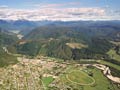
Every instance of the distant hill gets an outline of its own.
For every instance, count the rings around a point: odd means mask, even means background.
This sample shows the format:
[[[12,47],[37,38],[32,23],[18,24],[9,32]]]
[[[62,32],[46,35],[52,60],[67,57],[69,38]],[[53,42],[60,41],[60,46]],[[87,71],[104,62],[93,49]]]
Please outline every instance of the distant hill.
[[[24,39],[31,40],[47,39],[52,38],[56,39],[65,38],[71,38],[78,41],[86,41],[88,42],[92,37],[96,37],[109,38],[109,39],[112,38],[118,37],[118,35],[112,35],[116,33],[116,32],[120,32],[120,22],[118,21],[95,21],[97,22],[93,21],[80,21],[76,22],[56,22],[55,24],[55,22],[48,25],[41,26],[34,29],[29,33],[26,35],[25,35]]]
[[[71,21],[67,22],[59,21],[36,21],[20,20],[14,20],[16,21],[10,20],[0,20],[0,27],[5,30],[11,31],[12,30],[19,30],[21,34],[25,34],[24,35],[28,34],[31,30],[40,26],[44,26],[48,25],[53,26],[63,26],[67,27],[65,26],[72,27],[89,27],[104,28],[108,27],[111,28],[116,28],[116,29],[120,28],[120,21],[115,20],[107,21]]]
[[[65,59],[69,59],[92,58],[99,59],[108,58],[106,52],[113,47],[113,44],[109,41],[114,40],[116,39],[114,39],[116,36],[116,32],[120,32],[120,28],[119,26],[120,22],[118,21],[80,21],[76,22],[60,22],[52,23],[48,25],[41,26],[34,29],[23,38],[23,41],[27,41],[25,42],[27,43],[20,45],[17,46],[19,52],[23,54],[22,50],[23,52],[29,55],[43,55],[61,58]],[[76,48],[72,48],[68,45],[67,44],[70,43],[77,43],[77,45],[87,46],[88,47]],[[35,49],[34,50],[34,51],[31,50]]]
[[[50,25],[52,26],[47,25],[49,26],[44,26],[37,28],[33,30],[23,38],[26,39],[30,40],[28,39],[33,40],[44,39],[55,38],[53,39],[65,38],[70,37],[68,38],[73,37],[74,37],[74,34],[76,34],[80,31],[74,30],[72,28],[63,26],[54,26]]]
[[[21,20],[15,20],[17,21],[9,20],[0,20],[0,28],[1,28],[8,31],[16,30],[20,31],[20,33],[25,35],[26,34],[28,33],[33,29],[39,26],[45,25],[51,23],[51,21],[35,21]]]
[[[21,29],[21,33],[25,32],[24,33],[25,35],[22,40],[19,41],[13,45],[9,47],[10,52],[11,51],[14,51],[23,54],[33,56],[42,55],[47,56],[60,58],[65,59],[72,59],[89,58],[93,58],[97,59],[104,58],[108,58],[106,52],[113,47],[113,44],[109,41],[114,40],[112,41],[119,40],[119,35],[117,35],[120,31],[120,21],[74,21],[68,22],[54,21],[56,22],[50,21],[44,21],[38,22],[29,21],[21,20],[23,21],[18,20],[20,21],[7,21],[7,23],[9,23],[13,25],[18,26],[17,28]],[[4,37],[4,35],[5,33],[0,35],[3,37],[5,42],[2,41],[2,43],[6,45],[11,42],[15,42],[16,41],[14,35],[11,35],[11,33],[8,34]],[[27,29],[23,29],[24,25],[26,27],[30,27]],[[82,45],[81,49],[77,47],[80,45]],[[9,38],[8,38],[10,35],[10,41]],[[4,21],[1,23],[5,23]],[[74,47],[73,45],[74,43]],[[72,44],[72,48],[71,46]],[[16,51],[15,49],[16,47]]]

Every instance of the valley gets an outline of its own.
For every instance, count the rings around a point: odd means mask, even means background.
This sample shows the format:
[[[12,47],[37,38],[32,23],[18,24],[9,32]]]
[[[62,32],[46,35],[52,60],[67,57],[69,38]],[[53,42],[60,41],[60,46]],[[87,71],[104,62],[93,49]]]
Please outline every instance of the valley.
[[[120,90],[120,0],[0,0],[0,90]]]
[[[114,24],[115,21],[100,22],[100,21],[96,22],[92,21],[77,21],[75,22],[51,22],[42,26],[36,27],[31,30],[29,30],[24,33],[24,30],[27,26],[16,34],[8,31],[1,28],[0,31],[0,90],[120,90],[120,57],[119,50],[120,52],[119,35],[119,25]],[[33,23],[38,23],[37,21]],[[108,23],[109,27],[106,25]],[[116,23],[120,24],[119,22]],[[32,22],[26,21],[32,23]]]
[[[30,59],[23,57],[18,57],[19,64],[11,65],[5,68],[1,68],[0,71],[2,71],[0,74],[0,89],[3,90],[9,89],[16,90],[69,90],[67,89],[87,90],[96,90],[96,88],[101,89],[101,85],[102,87],[103,85],[102,90],[110,90],[108,89],[115,90],[119,90],[115,84],[111,81],[107,79],[106,75],[104,76],[100,70],[95,67],[97,64],[78,64],[75,62],[64,62],[63,60],[59,60],[59,61],[54,58],[44,57],[42,56],[38,58],[40,59]],[[105,81],[104,82],[104,83],[101,82]],[[99,64],[98,66],[100,66]],[[102,79],[99,79],[100,78]]]

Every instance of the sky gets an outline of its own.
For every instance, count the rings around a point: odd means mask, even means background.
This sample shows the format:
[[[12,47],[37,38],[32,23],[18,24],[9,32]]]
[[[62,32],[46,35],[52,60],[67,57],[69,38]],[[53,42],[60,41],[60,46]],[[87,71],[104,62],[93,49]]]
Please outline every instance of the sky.
[[[120,20],[120,0],[0,0],[0,19],[10,20],[14,20],[23,19],[34,21],[49,20],[50,20],[57,21],[55,20],[68,21],[85,20]]]

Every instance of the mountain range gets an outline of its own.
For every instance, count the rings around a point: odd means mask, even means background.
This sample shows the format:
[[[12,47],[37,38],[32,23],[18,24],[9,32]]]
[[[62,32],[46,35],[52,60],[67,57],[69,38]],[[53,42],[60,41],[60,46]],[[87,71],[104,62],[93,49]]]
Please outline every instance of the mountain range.
[[[21,34],[25,36],[20,40],[16,40],[17,42],[13,44],[14,47],[18,53],[24,54],[32,56],[41,55],[50,56],[65,59],[71,59],[90,58],[104,58],[108,57],[106,54],[107,51],[114,46],[112,42],[111,44],[111,41],[120,41],[120,21],[75,21],[68,22],[58,21],[36,21],[38,22],[32,21],[22,20],[12,21],[8,21],[0,20],[0,26],[2,30],[2,31],[11,33],[12,35],[11,31],[16,30],[18,30],[20,35]]]

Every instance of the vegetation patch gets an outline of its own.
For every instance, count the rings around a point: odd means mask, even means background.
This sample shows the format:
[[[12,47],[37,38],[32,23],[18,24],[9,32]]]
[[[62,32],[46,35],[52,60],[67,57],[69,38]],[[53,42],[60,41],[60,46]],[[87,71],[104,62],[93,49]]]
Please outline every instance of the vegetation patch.
[[[4,52],[5,51],[1,48],[3,47],[0,47],[0,67],[4,67],[10,65],[12,65],[18,63],[17,57],[10,55]]]
[[[43,77],[42,79],[43,83],[46,87],[54,80],[53,77],[49,76],[51,77]]]
[[[66,78],[70,81],[77,84],[82,85],[91,85],[95,83],[95,80],[91,77],[87,75],[87,74],[80,70],[76,70],[72,71],[66,75]]]
[[[79,68],[75,67],[76,68],[69,68],[66,72],[66,73],[61,76],[59,81],[57,83],[58,85],[62,83],[63,86],[66,87],[72,88],[72,90],[119,90],[116,86],[116,85],[111,83],[103,74],[104,73],[100,72],[102,71],[94,67],[89,67],[85,68],[83,67],[79,67]],[[88,73],[90,72],[94,73],[93,74],[91,78]],[[66,76],[69,75],[69,78],[73,81],[68,80]],[[92,83],[89,85],[82,85],[80,84],[84,84],[82,83],[87,84]],[[93,84],[93,80],[94,78],[95,82]],[[80,69],[81,68],[82,71],[80,71]],[[76,76],[74,79],[75,74]]]
[[[112,49],[108,52],[107,53],[112,59],[116,59],[115,60],[120,62],[120,55],[118,55],[114,49]]]
[[[17,58],[11,55],[9,55],[5,53],[1,55],[0,56],[0,67],[4,67],[10,65],[12,65],[18,63]]]

